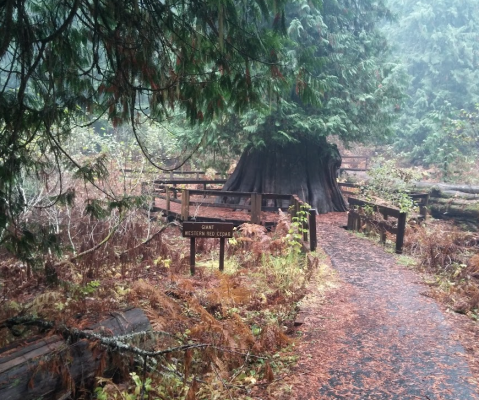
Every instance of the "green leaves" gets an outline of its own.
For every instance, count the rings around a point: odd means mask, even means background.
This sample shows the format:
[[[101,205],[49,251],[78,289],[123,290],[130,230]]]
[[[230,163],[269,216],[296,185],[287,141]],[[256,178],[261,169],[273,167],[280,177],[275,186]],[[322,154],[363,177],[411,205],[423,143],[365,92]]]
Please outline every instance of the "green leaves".
[[[410,0],[404,1],[388,0],[392,9],[398,16],[397,23],[386,26],[386,36],[390,39],[398,57],[403,59],[410,75],[409,101],[401,110],[401,117],[397,125],[398,138],[396,142],[396,148],[404,152],[414,162],[443,164],[443,157],[436,157],[439,144],[437,138],[449,118],[453,118],[459,109],[471,110],[479,100],[478,90],[479,72],[477,65],[477,56],[479,49],[477,38],[479,19],[479,10],[474,0],[457,1],[433,0],[418,2]],[[452,152],[459,152],[454,146],[448,146]]]
[[[409,189],[414,180],[419,179],[419,174],[412,169],[398,168],[395,160],[386,160],[381,157],[379,157],[374,160],[373,166],[368,173],[369,179],[366,186],[363,189],[361,194],[369,200],[375,202],[377,197],[391,205],[400,209],[401,212],[411,212],[415,207],[414,201],[409,196]]]
[[[92,182],[103,179],[107,177],[109,173],[105,163],[107,155],[103,153],[99,155],[88,160],[81,166],[76,165],[70,166],[75,169],[73,176],[74,178]]]

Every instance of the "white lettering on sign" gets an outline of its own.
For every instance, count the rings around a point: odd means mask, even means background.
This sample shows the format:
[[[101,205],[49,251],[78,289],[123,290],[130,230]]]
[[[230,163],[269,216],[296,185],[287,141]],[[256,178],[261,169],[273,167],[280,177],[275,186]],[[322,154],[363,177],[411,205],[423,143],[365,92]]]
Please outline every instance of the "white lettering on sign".
[[[215,238],[229,238],[233,237],[233,224],[227,223],[205,223],[187,222],[185,221],[183,225],[184,226],[183,237],[192,237]]]
[[[232,237],[232,233],[230,232],[220,232],[215,231],[211,232],[206,232],[206,236],[213,237]]]
[[[202,231],[185,231],[185,236],[206,236],[206,232]]]

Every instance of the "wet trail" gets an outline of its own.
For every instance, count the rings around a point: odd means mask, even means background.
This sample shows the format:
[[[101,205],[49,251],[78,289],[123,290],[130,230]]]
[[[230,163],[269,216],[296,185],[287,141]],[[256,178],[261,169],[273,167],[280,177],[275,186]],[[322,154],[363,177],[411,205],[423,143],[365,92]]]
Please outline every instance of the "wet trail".
[[[340,227],[338,221],[327,223],[319,219],[318,228],[319,245],[326,251],[343,284],[332,295],[325,304],[317,305],[310,303],[306,310],[306,324],[300,329],[305,333],[301,351],[310,355],[299,362],[298,371],[304,371],[294,386],[299,389],[295,392],[295,399],[349,399],[406,400],[410,399],[449,400],[474,400],[479,398],[462,346],[454,337],[454,329],[434,300],[423,295],[427,288],[417,282],[418,278],[415,273],[397,264],[394,256],[384,252],[382,248],[365,239],[359,238]]]

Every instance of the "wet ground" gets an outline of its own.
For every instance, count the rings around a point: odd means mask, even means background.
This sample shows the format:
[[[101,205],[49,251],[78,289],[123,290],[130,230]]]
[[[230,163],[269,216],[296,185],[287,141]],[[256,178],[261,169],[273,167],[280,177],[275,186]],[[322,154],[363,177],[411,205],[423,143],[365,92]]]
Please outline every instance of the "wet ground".
[[[427,290],[416,273],[398,264],[394,255],[386,253],[383,248],[371,243],[368,239],[360,238],[342,228],[345,224],[344,215],[334,218],[318,219],[318,243],[327,253],[333,267],[338,273],[341,285],[326,296],[313,298],[304,305],[305,324],[299,328],[299,334],[304,336],[299,350],[303,354],[297,369],[297,378],[293,385],[296,400],[323,399],[348,399],[407,400],[411,399],[438,400],[479,400],[477,384],[468,364],[465,348],[458,342],[454,325],[439,305],[432,299],[426,296]]]

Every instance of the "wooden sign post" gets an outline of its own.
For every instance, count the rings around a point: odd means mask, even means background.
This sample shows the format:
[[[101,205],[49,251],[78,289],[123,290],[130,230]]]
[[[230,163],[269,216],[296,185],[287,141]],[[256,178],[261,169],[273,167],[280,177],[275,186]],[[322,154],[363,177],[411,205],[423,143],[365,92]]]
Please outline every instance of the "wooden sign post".
[[[224,257],[225,239],[233,237],[233,223],[203,222],[183,222],[183,237],[190,237],[190,271],[193,276],[195,273],[195,238],[220,238],[220,251],[219,270],[224,271]]]

